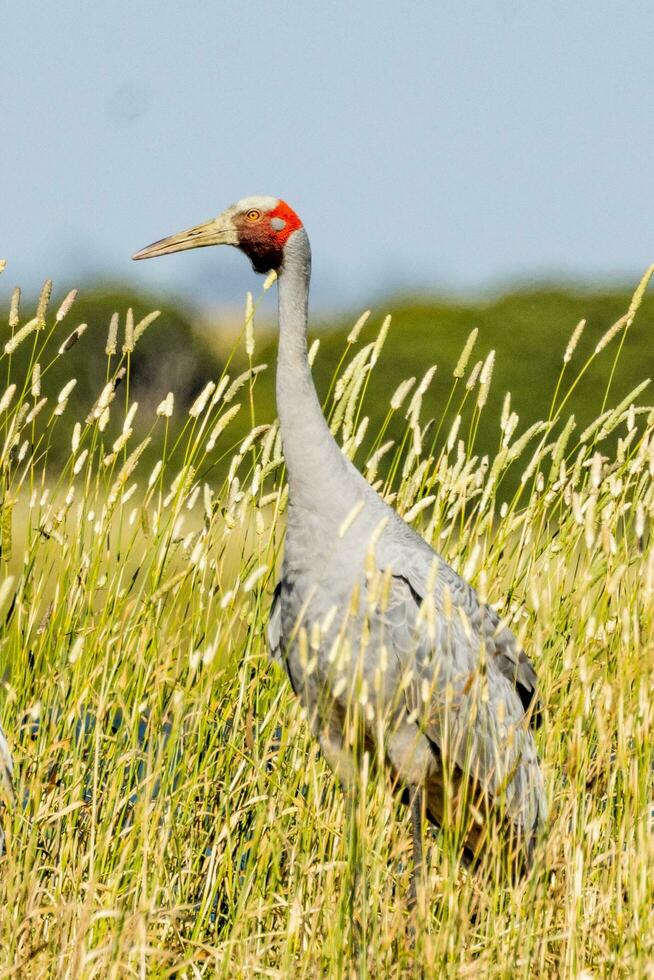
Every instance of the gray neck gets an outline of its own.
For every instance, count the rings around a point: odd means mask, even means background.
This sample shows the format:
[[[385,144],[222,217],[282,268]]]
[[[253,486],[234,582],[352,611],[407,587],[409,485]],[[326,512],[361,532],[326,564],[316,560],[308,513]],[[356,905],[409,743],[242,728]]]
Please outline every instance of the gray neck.
[[[276,383],[276,397],[289,484],[289,499],[292,507],[341,511],[347,491],[348,482],[346,475],[348,464],[331,434],[324,417],[313,381],[307,355],[308,298],[311,264],[309,240],[303,228],[290,235],[284,251],[284,262],[279,274],[278,287],[280,336]]]

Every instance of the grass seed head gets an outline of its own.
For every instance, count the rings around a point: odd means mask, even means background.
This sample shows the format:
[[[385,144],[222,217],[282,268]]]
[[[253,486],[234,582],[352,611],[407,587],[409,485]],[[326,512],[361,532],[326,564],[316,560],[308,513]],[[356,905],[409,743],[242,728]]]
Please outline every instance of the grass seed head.
[[[144,334],[150,325],[158,319],[161,314],[161,311],[155,310],[145,316],[138,322],[134,328],[133,340],[135,346]]]
[[[161,417],[170,418],[172,417],[174,409],[174,393],[169,391],[164,400],[161,401],[157,407],[156,412],[157,416]]]
[[[58,350],[58,354],[62,355],[72,348],[82,336],[85,332],[87,328],[87,323],[82,323],[75,328],[68,336],[61,345]]]
[[[12,293],[10,304],[9,317],[8,321],[9,326],[12,331],[18,326],[20,313],[20,307],[21,291],[19,287],[15,287]]]
[[[569,363],[572,357],[586,325],[586,319],[581,319],[574,330],[566,347],[563,359],[564,364]]]
[[[71,289],[68,293],[60,305],[56,313],[55,318],[57,322],[61,322],[66,317],[77,297],[78,293],[78,289]]]
[[[39,321],[36,316],[21,327],[6,343],[4,349],[6,354],[12,354],[25,339],[39,327]]]
[[[478,360],[474,365],[466,382],[466,390],[470,390],[474,388],[474,387],[477,382],[478,377],[482,367],[482,361]]]
[[[214,381],[209,381],[200,394],[195,400],[189,410],[189,416],[196,419],[204,410],[210,397],[216,388]]]
[[[105,355],[110,356],[115,355],[117,351],[117,339],[119,324],[119,316],[116,311],[111,317],[110,321],[105,349]]]
[[[36,400],[40,397],[41,391],[41,368],[39,362],[35,362],[32,369],[31,388],[31,395]]]
[[[487,356],[480,373],[480,385],[477,397],[477,405],[478,409],[482,409],[486,403],[492,377],[495,357],[495,351],[491,350]]]
[[[40,330],[45,327],[48,306],[51,297],[53,282],[49,279],[44,282],[37,305],[36,318]]]
[[[469,359],[477,339],[478,333],[478,328],[473,328],[469,335],[453,372],[453,377],[457,379],[463,378]]]
[[[134,318],[131,306],[127,311],[125,325],[125,329],[124,342],[122,348],[123,353],[131,353],[134,349],[135,342],[134,331]]]
[[[252,294],[249,290],[246,295],[246,304],[244,321],[245,339],[245,349],[247,357],[252,357],[255,348],[254,327],[254,306]]]
[[[11,383],[6,389],[0,399],[0,414],[4,413],[9,408],[16,390],[16,383]]]
[[[320,338],[316,338],[312,343],[310,348],[308,352],[308,358],[309,366],[312,367],[315,361],[320,345]]]
[[[351,330],[347,337],[347,342],[349,346],[357,342],[359,336],[371,313],[371,310],[366,310],[358,319]]]
[[[610,327],[600,339],[595,348],[595,354],[599,354],[610,342],[622,328],[626,326],[628,322],[628,316],[624,315]]]
[[[274,269],[269,272],[264,281],[263,286],[263,290],[266,291],[270,289],[273,286],[277,279],[277,273]]]

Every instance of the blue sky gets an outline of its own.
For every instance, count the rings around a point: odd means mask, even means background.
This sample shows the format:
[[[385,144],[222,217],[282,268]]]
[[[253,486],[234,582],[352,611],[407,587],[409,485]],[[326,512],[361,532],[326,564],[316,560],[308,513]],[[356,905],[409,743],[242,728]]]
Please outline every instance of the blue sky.
[[[558,276],[579,281],[635,280],[654,257],[654,15],[644,2],[519,2],[512,0],[398,3],[222,0],[74,2],[41,3],[23,0],[4,6],[0,15],[2,108],[0,251],[9,261],[0,292],[17,283],[33,289],[48,275],[63,289],[105,275],[206,302],[237,302],[253,278],[242,256],[206,250],[146,263],[130,263],[131,252],[154,239],[208,218],[238,197],[256,192],[284,196],[302,215],[313,243],[315,297],[319,305],[367,304],[399,288],[457,292],[501,288],[512,282]]]

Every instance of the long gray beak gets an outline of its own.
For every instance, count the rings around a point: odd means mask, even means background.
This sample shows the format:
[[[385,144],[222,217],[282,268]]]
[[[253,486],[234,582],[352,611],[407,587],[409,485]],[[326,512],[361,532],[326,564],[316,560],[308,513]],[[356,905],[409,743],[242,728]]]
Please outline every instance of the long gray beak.
[[[237,246],[239,242],[237,231],[229,215],[223,214],[218,217],[207,222],[155,242],[139,251],[131,257],[135,260],[141,260],[190,249],[215,245],[230,245]]]

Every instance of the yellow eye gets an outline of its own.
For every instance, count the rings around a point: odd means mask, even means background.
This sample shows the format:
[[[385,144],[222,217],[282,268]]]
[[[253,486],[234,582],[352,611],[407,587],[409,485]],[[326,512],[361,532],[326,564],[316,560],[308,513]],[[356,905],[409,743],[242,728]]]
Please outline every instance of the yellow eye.
[[[253,221],[257,221],[261,216],[261,212],[256,209],[251,209],[246,212],[246,216],[248,220]]]

